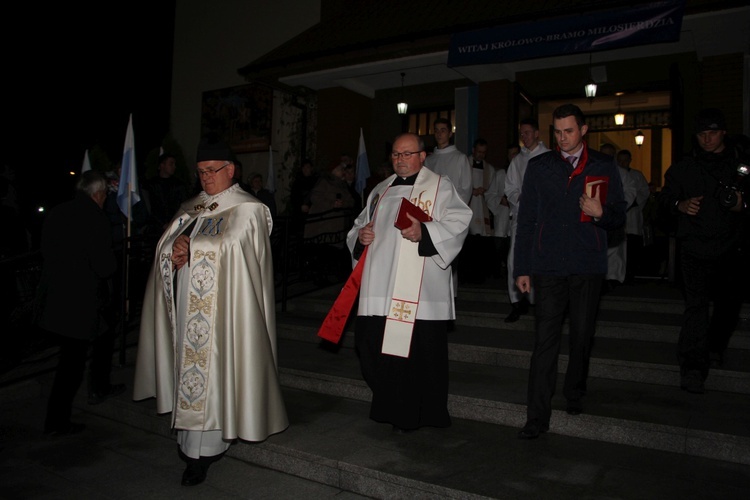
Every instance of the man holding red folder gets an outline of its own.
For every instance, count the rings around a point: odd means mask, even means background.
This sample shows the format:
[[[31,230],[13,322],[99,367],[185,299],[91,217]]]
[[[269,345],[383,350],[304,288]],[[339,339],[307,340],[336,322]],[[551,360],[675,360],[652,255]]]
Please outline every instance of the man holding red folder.
[[[447,322],[455,317],[451,263],[459,252],[468,231],[473,212],[461,199],[450,180],[422,166],[426,156],[422,140],[414,134],[403,134],[395,138],[391,158],[395,173],[374,188],[348,235],[347,244],[356,263],[355,270],[322,326],[318,336],[336,342],[354,297],[360,292],[355,333],[355,342],[363,377],[373,392],[370,417],[377,422],[391,423],[395,432],[409,432],[424,426],[447,427],[452,423],[447,409],[448,375]],[[407,211],[410,202],[427,216],[416,218]]]
[[[591,343],[593,336],[601,286],[607,270],[607,230],[619,227],[625,223],[625,202],[619,173],[611,157],[588,148],[583,138],[588,129],[582,111],[576,105],[566,104],[553,111],[553,126],[557,145],[553,150],[534,157],[529,162],[524,178],[520,203],[516,244],[514,251],[516,285],[522,293],[529,291],[533,280],[536,304],[536,321],[535,344],[531,360],[527,396],[527,422],[519,434],[520,439],[533,439],[549,429],[552,398],[556,387],[557,363],[565,315],[569,314],[569,358],[563,390],[567,403],[566,412],[572,416],[582,413],[582,399],[585,394]],[[596,178],[607,179],[606,203],[600,194],[590,191],[594,197],[588,195],[586,184]]]

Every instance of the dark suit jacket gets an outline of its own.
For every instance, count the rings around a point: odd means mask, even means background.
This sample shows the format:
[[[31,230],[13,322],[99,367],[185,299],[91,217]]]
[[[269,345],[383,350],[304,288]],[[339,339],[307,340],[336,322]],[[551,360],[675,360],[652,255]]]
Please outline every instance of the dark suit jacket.
[[[47,330],[70,338],[91,339],[98,334],[103,326],[99,321],[99,311],[107,297],[101,293],[105,289],[103,281],[114,273],[117,267],[117,261],[112,249],[112,240],[109,221],[104,213],[91,198],[79,191],[73,200],[59,205],[51,210],[43,224],[41,242],[41,250],[44,261],[38,296],[40,308],[39,326]]]
[[[530,158],[524,177],[520,204],[514,256],[514,277],[537,274],[553,276],[607,274],[607,231],[618,228],[625,223],[625,201],[619,172],[611,157],[594,150],[587,149],[582,173],[571,177],[574,169],[557,149]],[[608,192],[601,219],[596,222],[580,222],[579,198],[584,191],[585,176],[605,176],[609,178]]]

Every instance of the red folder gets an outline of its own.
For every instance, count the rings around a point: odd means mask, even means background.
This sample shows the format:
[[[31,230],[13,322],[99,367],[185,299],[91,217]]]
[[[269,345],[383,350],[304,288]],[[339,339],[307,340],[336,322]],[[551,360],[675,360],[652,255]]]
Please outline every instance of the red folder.
[[[421,222],[428,222],[433,220],[429,215],[412,203],[406,198],[402,198],[396,219],[394,222],[394,226],[400,230],[402,230],[411,226],[412,222],[407,216],[407,213]]]
[[[599,196],[599,200],[602,206],[605,204],[608,190],[609,176],[586,176],[585,179],[584,189],[586,194],[590,197],[595,198],[598,193]],[[592,221],[592,217],[587,215],[581,210],[580,219],[581,222],[587,222]]]

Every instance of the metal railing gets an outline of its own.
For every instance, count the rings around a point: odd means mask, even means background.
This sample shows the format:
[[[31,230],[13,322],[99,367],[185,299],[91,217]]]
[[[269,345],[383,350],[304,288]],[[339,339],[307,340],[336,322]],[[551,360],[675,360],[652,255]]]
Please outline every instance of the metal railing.
[[[315,282],[315,276],[322,275],[343,279],[339,271],[350,268],[350,261],[345,249],[346,235],[356,214],[345,210],[335,210],[302,219],[283,216],[277,217],[271,236],[271,242],[274,264],[276,299],[284,312],[290,299],[320,289],[323,284]],[[0,277],[3,290],[2,313],[8,322],[5,331],[6,347],[3,362],[6,370],[22,362],[24,358],[45,346],[45,334],[35,325],[34,314],[39,309],[35,299],[42,272],[43,259],[39,250],[24,254],[0,259]],[[126,335],[129,324],[139,315],[146,282],[153,261],[157,237],[136,235],[125,239],[114,248],[119,259],[118,273],[112,278],[114,300],[112,307],[118,310],[116,329],[120,337],[119,364],[125,365]],[[312,237],[304,238],[306,225],[341,221],[339,231],[321,232]],[[326,265],[332,264],[341,268],[326,269]],[[338,245],[343,251],[336,254]]]
[[[357,213],[346,210],[332,210],[304,218],[280,217],[275,221],[274,231],[271,236],[273,253],[279,279],[276,298],[281,304],[282,311],[286,312],[288,300],[316,290],[331,283],[316,281],[316,277],[321,278],[333,278],[335,282],[343,279],[342,272],[345,268],[350,270],[350,260],[341,249],[345,249],[346,236]],[[334,231],[321,231],[312,236],[305,237],[305,228],[319,223],[340,225],[342,229]],[[290,288],[302,283],[308,283],[307,287],[300,287],[294,292]]]

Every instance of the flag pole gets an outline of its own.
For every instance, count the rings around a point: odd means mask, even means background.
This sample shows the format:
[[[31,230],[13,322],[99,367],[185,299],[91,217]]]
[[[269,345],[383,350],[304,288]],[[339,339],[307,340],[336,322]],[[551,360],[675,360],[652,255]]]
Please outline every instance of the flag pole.
[[[122,285],[121,291],[122,295],[121,322],[122,333],[120,355],[120,364],[125,365],[126,332],[130,314],[129,299],[129,265],[132,248],[131,238],[132,234],[132,223],[133,205],[141,200],[137,190],[138,188],[136,163],[132,122],[132,113],[130,114],[124,144],[120,176],[117,195],[117,203],[122,213],[127,219],[125,243],[123,246]]]
[[[355,190],[360,194],[362,209],[365,205],[365,198],[364,194],[367,184],[367,179],[371,176],[367,156],[362,126],[360,132],[356,170]]]
[[[87,171],[90,171],[91,169],[90,161],[88,153],[88,149],[86,149],[84,154],[84,158],[82,163],[81,174],[82,174]]]

